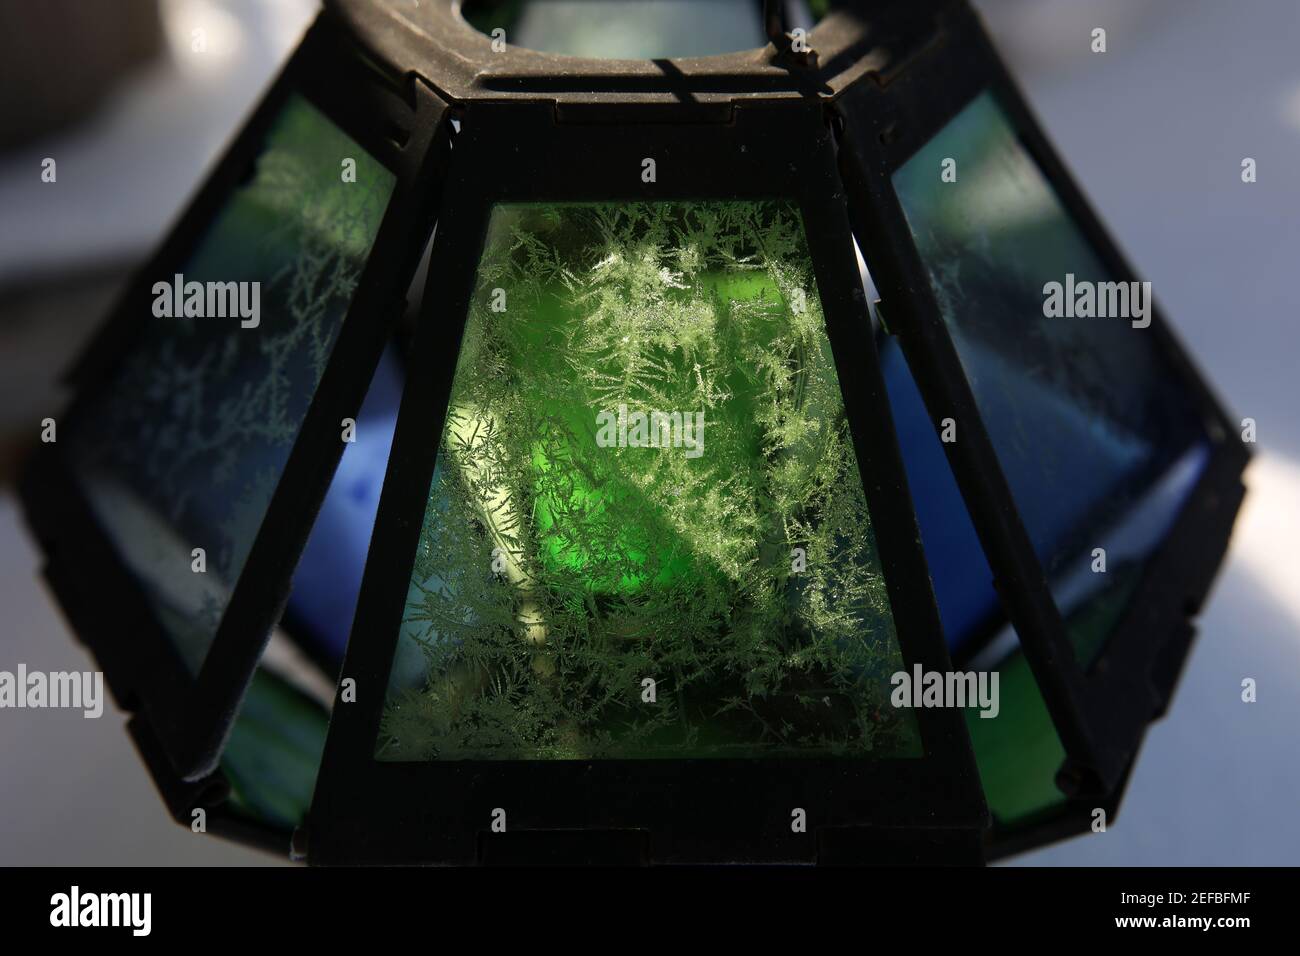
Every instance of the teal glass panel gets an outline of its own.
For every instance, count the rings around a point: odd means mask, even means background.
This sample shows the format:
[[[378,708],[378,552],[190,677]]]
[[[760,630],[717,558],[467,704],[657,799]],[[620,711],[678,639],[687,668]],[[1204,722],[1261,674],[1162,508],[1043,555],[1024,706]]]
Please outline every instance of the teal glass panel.
[[[1081,664],[1090,664],[1122,617],[1133,592],[1203,470],[1209,452],[1205,426],[1193,397],[1150,327],[1150,286],[1115,281],[1024,145],[991,94],[983,94],[895,173],[894,183],[943,316],[1020,513],[1051,586]],[[943,560],[941,543],[925,542],[933,560]],[[923,529],[932,506],[917,500]]]
[[[272,125],[245,181],[234,190],[176,276],[157,276],[152,314],[142,315],[137,339],[67,439],[78,480],[100,522],[192,673],[201,668],[327,363],[394,186],[395,178],[302,97],[292,96]],[[343,160],[356,160],[356,182],[344,181]]]

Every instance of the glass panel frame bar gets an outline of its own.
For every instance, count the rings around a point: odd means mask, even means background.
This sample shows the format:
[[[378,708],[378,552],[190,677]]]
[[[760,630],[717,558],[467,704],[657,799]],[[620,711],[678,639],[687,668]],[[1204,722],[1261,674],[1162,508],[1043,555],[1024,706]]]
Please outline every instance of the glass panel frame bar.
[[[385,762],[374,759],[374,748],[467,312],[491,208],[497,202],[726,199],[793,199],[800,207],[863,483],[876,532],[905,666],[943,671],[950,667],[894,436],[835,164],[833,139],[819,102],[737,106],[731,124],[640,124],[636,107],[625,110],[623,125],[561,123],[549,104],[472,103],[465,108],[454,148],[412,364],[425,372],[408,382],[343,675],[356,681],[357,703],[336,706],[311,814],[310,862],[474,863],[489,851],[492,808],[506,807],[512,829],[555,835],[585,831],[646,834],[644,862],[736,861],[817,861],[863,835],[925,830],[974,855],[987,818],[961,713],[951,708],[917,711],[925,756],[913,759],[707,759]],[[792,833],[793,807],[807,810],[808,832]],[[656,158],[657,182],[641,181],[642,158]]]
[[[47,556],[46,577],[77,632],[95,653],[118,706],[133,712],[132,732],[156,774],[170,773],[179,779],[159,786],[183,801],[195,792],[212,790],[223,745],[266,642],[284,607],[294,568],[343,449],[339,423],[359,408],[432,224],[447,136],[445,104],[424,84],[387,78],[368,65],[327,19],[318,19],[150,261],[133,276],[114,311],[65,378],[78,392],[59,424],[75,425],[132,345],[143,316],[150,316],[153,283],[180,270],[259,152],[265,135],[291,95],[301,95],[396,177],[397,181],[326,366],[202,668],[192,677],[133,576],[125,568],[79,486],[70,456],[56,443],[41,446],[23,478],[21,494],[35,534]]]
[[[943,21],[943,36],[887,82],[857,84],[836,101],[842,140],[841,163],[856,235],[880,292],[891,335],[897,335],[937,430],[948,416],[959,422],[960,440],[943,445],[995,576],[994,585],[1015,628],[1068,756],[1058,780],[1072,797],[1068,821],[1044,824],[1043,836],[1009,837],[1007,845],[1022,845],[1087,827],[1078,810],[1118,798],[1147,725],[1163,713],[1195,630],[1188,618],[1198,610],[1220,565],[1244,490],[1240,479],[1249,455],[1228,415],[1175,338],[1157,303],[1146,329],[1186,389],[1210,436],[1209,457],[1199,480],[1135,590],[1129,609],[1090,669],[1080,665],[989,438],[892,183],[892,175],[977,97],[990,90],[1076,225],[1114,279],[1128,282],[1137,278],[1060,160],[970,9],[959,3]]]

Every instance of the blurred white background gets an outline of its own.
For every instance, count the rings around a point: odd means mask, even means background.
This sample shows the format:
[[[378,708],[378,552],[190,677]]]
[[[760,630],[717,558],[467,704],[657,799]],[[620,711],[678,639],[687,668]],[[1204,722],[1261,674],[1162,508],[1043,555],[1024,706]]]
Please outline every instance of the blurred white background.
[[[1251,491],[1225,568],[1200,623],[1201,634],[1167,718],[1150,732],[1118,820],[1106,834],[1077,838],[1014,860],[1020,864],[1300,864],[1300,592],[1300,420],[1296,418],[1300,250],[1300,8],[1285,0],[976,0],[1053,140],[1231,410],[1258,420],[1260,452],[1247,479]],[[123,272],[154,246],[315,12],[310,0],[162,0],[166,54],[126,83],[85,123],[0,156],[0,450],[31,440],[40,418],[59,407],[53,376],[103,315]],[[0,864],[261,864],[277,860],[172,824],[127,736],[119,713],[84,721],[79,712],[0,710]],[[38,563],[11,493],[0,484],[0,669],[92,669],[38,580]],[[45,155],[59,158],[58,188],[43,187],[35,173]],[[1258,160],[1259,182],[1246,186],[1238,175],[1244,156]],[[1108,53],[1089,52],[1090,30],[1108,29]],[[1258,703],[1240,702],[1241,678],[1258,680]],[[206,52],[190,49],[195,29],[204,30]]]

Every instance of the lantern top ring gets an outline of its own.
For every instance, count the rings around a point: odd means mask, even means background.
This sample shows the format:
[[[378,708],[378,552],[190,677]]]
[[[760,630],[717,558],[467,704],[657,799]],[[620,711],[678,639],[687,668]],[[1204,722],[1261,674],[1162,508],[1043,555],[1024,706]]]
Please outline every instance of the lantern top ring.
[[[830,99],[868,75],[884,85],[910,59],[936,39],[939,15],[953,4],[939,0],[876,3],[870,6],[853,2],[839,4],[806,35],[806,52],[797,55],[784,43],[712,56],[631,60],[580,57],[539,51],[495,40],[473,27],[461,13],[462,0],[427,0],[415,7],[404,0],[325,0],[326,14],[336,19],[386,70],[400,76],[419,75],[450,102],[521,100],[574,104],[664,104],[681,106],[813,97]]]

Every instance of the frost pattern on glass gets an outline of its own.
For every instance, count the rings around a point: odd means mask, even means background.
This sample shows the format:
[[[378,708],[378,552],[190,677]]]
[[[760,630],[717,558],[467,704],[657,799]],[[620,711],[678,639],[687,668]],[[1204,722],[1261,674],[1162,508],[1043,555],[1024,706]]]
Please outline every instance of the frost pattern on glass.
[[[271,127],[249,176],[231,195],[181,270],[185,282],[260,282],[260,322],[244,329],[239,317],[163,317],[145,313],[138,338],[76,425],[71,444],[80,482],[96,514],[193,673],[200,668],[250,550],[333,347],[394,184],[394,177],[303,99],[294,96]],[[356,182],[344,182],[341,173],[345,157],[356,160]],[[192,550],[205,549],[206,573],[194,573]],[[172,275],[152,277],[172,284]]]
[[[902,666],[892,616],[798,212],[783,202],[497,205],[492,215],[449,403],[376,752],[385,760],[817,755],[920,756],[914,722],[888,704],[888,676]],[[701,449],[601,444],[598,415],[620,409],[704,415]]]
[[[1072,218],[991,94],[982,95],[964,110],[895,174],[894,182],[941,311],[1020,512],[1084,664],[1094,657],[1123,613],[1152,553],[1158,548],[1207,460],[1205,427],[1179,373],[1171,365],[1150,328],[1135,327],[1127,317],[1047,317],[1044,313],[1045,285],[1055,282],[1105,283],[1115,279]],[[1106,573],[1093,573],[1093,551],[1099,547],[1107,553]],[[956,160],[957,182],[944,182],[939,174],[946,160]]]

